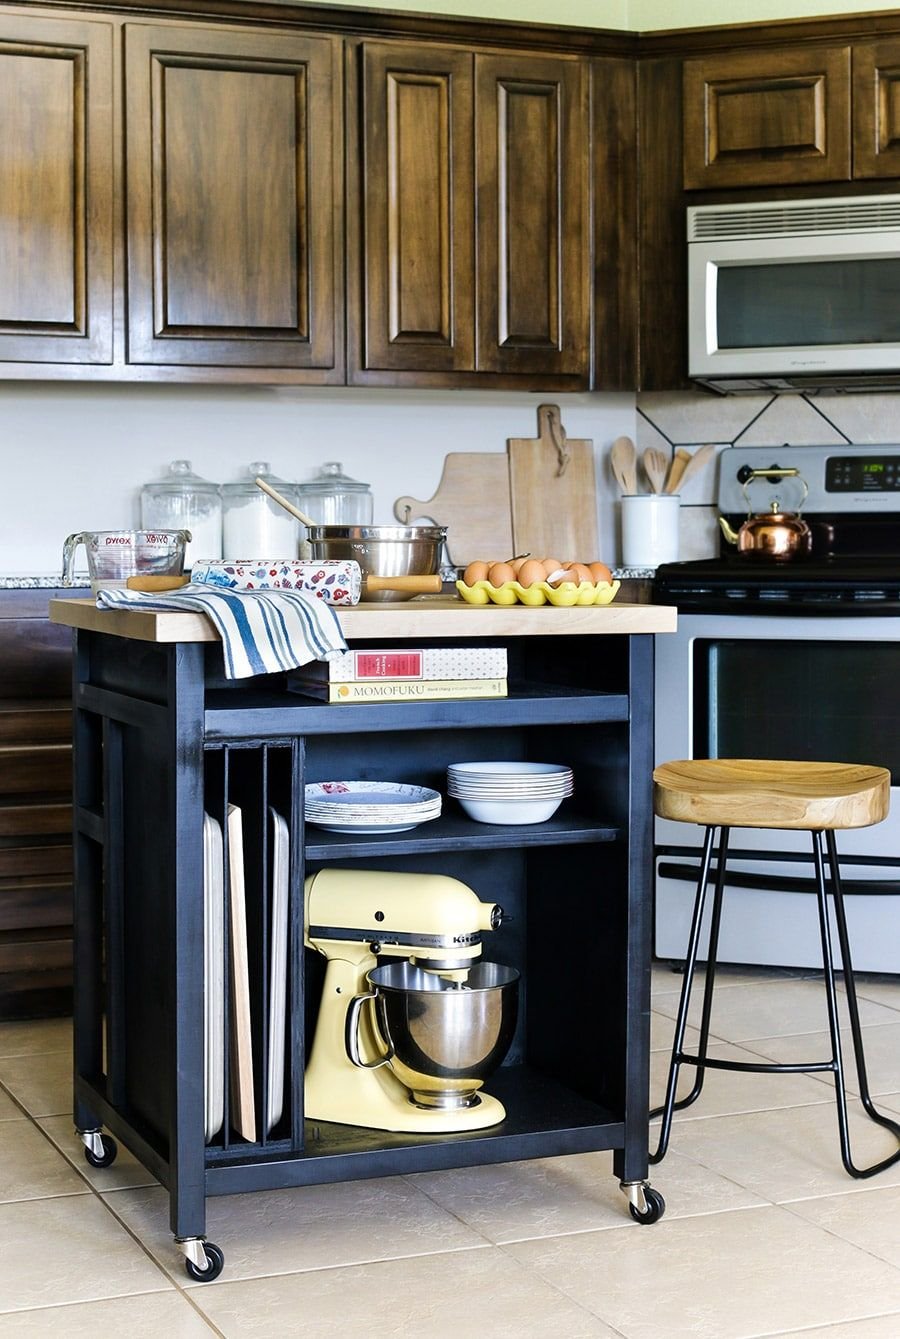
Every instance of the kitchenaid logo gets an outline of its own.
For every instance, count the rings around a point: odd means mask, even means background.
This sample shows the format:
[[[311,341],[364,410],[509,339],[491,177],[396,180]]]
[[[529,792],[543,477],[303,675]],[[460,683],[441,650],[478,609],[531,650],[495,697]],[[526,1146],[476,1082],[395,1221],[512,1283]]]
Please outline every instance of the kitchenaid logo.
[[[827,360],[823,359],[813,360],[800,360],[792,359],[790,361],[790,365],[796,367],[826,366]]]

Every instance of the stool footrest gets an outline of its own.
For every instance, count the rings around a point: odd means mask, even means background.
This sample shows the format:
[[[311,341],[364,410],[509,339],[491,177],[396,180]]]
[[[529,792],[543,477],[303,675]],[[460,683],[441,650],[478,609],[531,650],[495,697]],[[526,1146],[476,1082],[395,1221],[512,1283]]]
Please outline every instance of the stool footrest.
[[[835,1072],[837,1067],[834,1061],[829,1061],[802,1063],[764,1063],[742,1062],[708,1058],[702,1059],[698,1056],[677,1052],[675,1058],[677,1063],[712,1069],[754,1073],[796,1073]]]

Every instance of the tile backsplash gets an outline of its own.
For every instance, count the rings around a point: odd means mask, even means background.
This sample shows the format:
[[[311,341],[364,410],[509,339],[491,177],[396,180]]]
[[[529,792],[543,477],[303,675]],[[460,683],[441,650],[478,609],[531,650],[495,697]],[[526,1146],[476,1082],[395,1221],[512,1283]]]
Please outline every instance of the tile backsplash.
[[[691,448],[708,443],[723,447],[734,445],[763,448],[811,445],[886,443],[900,441],[900,394],[857,394],[806,396],[798,394],[761,394],[721,396],[699,391],[644,393],[637,396],[636,441],[639,452],[652,445],[670,455],[679,445]],[[682,495],[681,522],[681,558],[685,560],[710,556],[719,551],[716,500],[718,471],[712,464],[686,485]]]

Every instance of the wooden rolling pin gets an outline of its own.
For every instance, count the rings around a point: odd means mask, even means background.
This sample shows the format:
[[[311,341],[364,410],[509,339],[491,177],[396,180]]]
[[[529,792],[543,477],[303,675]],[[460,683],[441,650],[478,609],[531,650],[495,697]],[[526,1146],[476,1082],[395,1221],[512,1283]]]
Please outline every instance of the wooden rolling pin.
[[[425,594],[440,594],[442,587],[442,577],[438,574],[387,577],[362,574],[362,590],[363,596],[369,593],[387,590]],[[146,592],[163,592],[181,588],[189,584],[189,577],[185,576],[133,576],[127,579],[127,589]]]

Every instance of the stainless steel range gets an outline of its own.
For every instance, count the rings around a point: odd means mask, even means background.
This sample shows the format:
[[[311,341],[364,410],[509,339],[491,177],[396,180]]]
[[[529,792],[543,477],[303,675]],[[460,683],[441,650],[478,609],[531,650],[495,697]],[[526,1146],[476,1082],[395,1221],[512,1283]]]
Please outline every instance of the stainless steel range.
[[[753,479],[752,510],[765,512],[775,500],[786,513],[797,508],[797,478],[778,473],[795,467],[810,490],[802,512],[811,529],[811,555],[781,560],[737,551],[724,540],[718,558],[663,566],[657,571],[655,599],[680,608],[678,633],[656,639],[656,753],[658,761],[684,757],[757,757],[876,763],[890,768],[893,780],[891,816],[879,826],[846,834],[841,845],[855,964],[860,971],[900,972],[900,445],[871,447],[729,448],[720,457],[719,509],[734,530],[748,517],[743,484],[749,471],[771,467],[771,477]],[[744,830],[734,833],[735,859],[726,894],[720,960],[802,967],[820,965],[817,917],[805,834]],[[702,832],[676,824],[656,820],[656,954],[677,960],[684,956]]]

